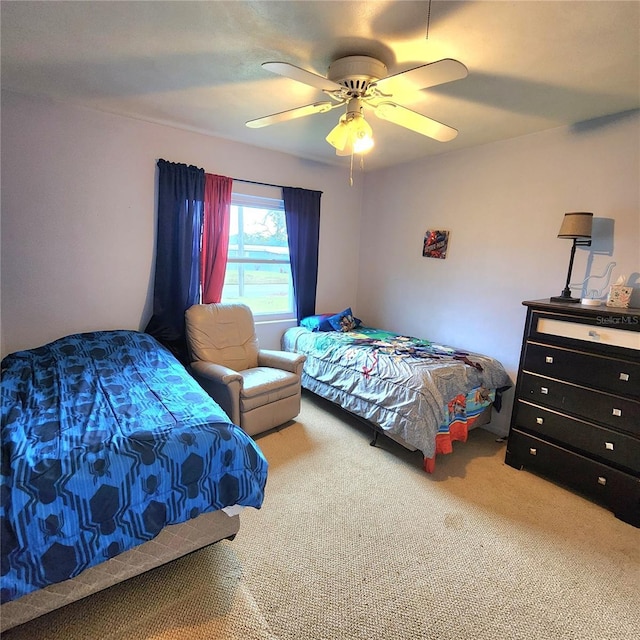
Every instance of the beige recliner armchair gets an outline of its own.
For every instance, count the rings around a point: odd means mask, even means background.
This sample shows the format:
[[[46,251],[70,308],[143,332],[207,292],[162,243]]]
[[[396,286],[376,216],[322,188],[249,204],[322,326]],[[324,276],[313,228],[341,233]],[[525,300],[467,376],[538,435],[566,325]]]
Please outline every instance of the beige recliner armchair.
[[[241,304],[212,304],[193,305],[186,312],[186,333],[193,375],[214,400],[222,407],[233,423],[239,426],[251,436],[283,424],[297,416],[300,410],[301,394],[301,374],[305,356],[289,352],[260,349],[255,331],[253,316],[248,306]]]

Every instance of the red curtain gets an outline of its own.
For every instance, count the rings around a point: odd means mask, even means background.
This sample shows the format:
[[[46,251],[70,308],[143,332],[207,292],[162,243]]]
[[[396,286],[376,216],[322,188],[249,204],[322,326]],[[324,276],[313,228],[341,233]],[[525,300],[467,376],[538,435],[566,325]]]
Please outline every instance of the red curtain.
[[[201,279],[202,303],[220,303],[225,275],[229,240],[230,208],[233,179],[228,177],[211,174],[205,174],[204,208],[201,259]]]

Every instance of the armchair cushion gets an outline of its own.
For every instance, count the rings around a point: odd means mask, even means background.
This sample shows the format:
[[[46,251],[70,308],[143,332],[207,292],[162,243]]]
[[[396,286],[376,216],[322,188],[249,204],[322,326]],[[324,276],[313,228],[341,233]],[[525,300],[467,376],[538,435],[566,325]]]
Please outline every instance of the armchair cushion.
[[[289,372],[268,367],[258,367],[242,371],[243,385],[240,395],[240,412],[245,413],[263,405],[269,404],[299,393],[300,380],[298,376]]]

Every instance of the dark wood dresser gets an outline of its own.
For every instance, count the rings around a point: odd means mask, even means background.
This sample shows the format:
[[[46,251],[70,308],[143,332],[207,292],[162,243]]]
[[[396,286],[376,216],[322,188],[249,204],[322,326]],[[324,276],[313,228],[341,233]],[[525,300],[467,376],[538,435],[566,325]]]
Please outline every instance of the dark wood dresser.
[[[611,509],[617,517],[640,528],[640,310],[585,306],[580,304],[553,303],[548,300],[524,301],[527,311],[522,348],[505,462],[518,469],[526,468],[573,489]]]

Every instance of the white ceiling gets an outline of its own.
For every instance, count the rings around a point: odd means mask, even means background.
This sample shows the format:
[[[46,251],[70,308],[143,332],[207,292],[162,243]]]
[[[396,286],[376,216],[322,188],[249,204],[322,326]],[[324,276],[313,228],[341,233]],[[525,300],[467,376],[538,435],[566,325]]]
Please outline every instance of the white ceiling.
[[[376,145],[365,161],[365,169],[375,169],[431,155],[640,108],[640,1],[627,1],[432,1],[427,34],[428,2],[392,1],[343,2],[339,1],[79,2],[1,1],[2,88],[38,95],[149,121],[168,124],[316,160],[344,165],[350,159],[336,156],[324,138],[339,119],[340,109],[258,129],[246,128],[245,121],[328,98],[321,91],[262,69],[262,61],[286,61],[324,76],[331,61],[346,55],[369,55],[383,60],[391,74],[444,58],[456,58],[469,68],[468,78],[401,96],[393,95],[397,102],[460,130],[453,142],[440,143],[364,113],[373,126]]]

